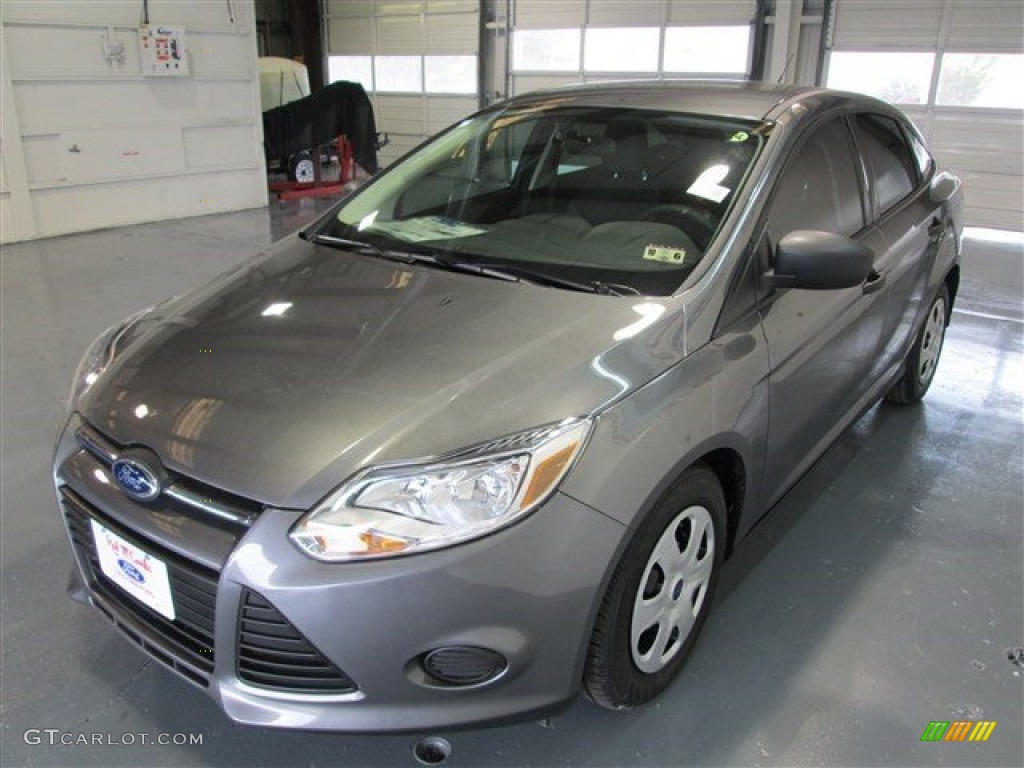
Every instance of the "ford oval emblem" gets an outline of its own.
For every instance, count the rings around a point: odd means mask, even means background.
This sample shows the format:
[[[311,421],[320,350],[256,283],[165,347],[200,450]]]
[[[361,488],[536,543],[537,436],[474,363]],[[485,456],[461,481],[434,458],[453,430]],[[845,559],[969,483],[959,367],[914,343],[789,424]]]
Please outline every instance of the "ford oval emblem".
[[[141,571],[129,562],[123,559],[118,559],[118,566],[123,573],[138,584],[143,584],[145,581],[145,577]]]
[[[160,483],[155,472],[138,460],[131,458],[121,458],[114,462],[112,469],[115,480],[124,492],[131,497],[140,501],[151,501],[161,494]]]

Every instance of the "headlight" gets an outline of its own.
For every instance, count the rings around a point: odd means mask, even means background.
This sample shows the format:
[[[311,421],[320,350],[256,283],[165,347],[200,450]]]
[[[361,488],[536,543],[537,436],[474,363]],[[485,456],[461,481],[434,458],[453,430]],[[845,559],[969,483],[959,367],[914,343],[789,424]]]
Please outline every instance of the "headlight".
[[[120,339],[136,322],[154,308],[150,307],[133,315],[102,332],[91,344],[79,363],[73,381],[68,406],[73,409],[81,398],[99,378],[116,356]]]
[[[299,521],[290,534],[293,541],[313,558],[329,561],[343,561],[406,554],[440,548],[485,535],[524,516],[548,498],[569,469],[585,442],[592,423],[588,420],[576,420],[502,439],[459,454],[450,461],[372,469],[355,476]]]

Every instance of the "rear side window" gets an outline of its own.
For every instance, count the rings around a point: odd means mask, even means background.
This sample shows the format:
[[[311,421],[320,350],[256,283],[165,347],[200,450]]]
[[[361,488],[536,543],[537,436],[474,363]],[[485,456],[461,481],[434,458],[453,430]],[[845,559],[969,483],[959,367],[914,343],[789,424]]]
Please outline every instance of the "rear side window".
[[[917,183],[917,161],[896,121],[887,117],[869,114],[858,114],[853,117],[857,141],[865,162],[874,189],[879,214],[883,213],[910,194]]]
[[[774,244],[790,232],[797,230],[818,230],[849,236],[861,229],[864,224],[859,184],[848,132],[842,120],[836,119],[819,129],[797,149],[787,162],[776,188],[768,218],[768,227]]]

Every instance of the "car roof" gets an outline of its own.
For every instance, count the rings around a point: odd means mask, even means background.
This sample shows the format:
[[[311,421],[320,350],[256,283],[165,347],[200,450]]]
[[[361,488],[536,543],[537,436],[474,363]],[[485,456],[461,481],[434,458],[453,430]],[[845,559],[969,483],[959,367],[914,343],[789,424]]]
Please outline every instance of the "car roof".
[[[805,86],[767,84],[758,82],[717,80],[713,81],[669,80],[630,81],[582,84],[547,90],[535,91],[514,97],[501,105],[508,108],[535,106],[554,101],[560,106],[582,106],[663,109],[700,115],[723,116],[752,120],[764,120],[777,106],[794,99],[834,93],[825,89]]]

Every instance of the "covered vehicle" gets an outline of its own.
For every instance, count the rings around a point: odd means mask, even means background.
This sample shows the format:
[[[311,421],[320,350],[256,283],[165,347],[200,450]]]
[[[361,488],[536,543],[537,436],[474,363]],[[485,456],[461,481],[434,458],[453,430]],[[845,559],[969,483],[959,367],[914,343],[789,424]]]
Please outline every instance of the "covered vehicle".
[[[590,86],[524,95],[470,116],[410,153],[308,228],[200,289],[134,316],[99,337],[79,367],[54,465],[55,486],[76,561],[73,595],[96,606],[142,649],[211,695],[235,722],[272,727],[362,731],[422,729],[534,716],[564,706],[582,689],[603,707],[628,708],[650,700],[671,683],[692,650],[708,614],[721,564],[750,529],[859,415],[883,397],[899,403],[918,402],[932,382],[958,284],[962,202],[958,180],[937,168],[916,130],[898,110],[868,97],[809,88],[660,82]]]

